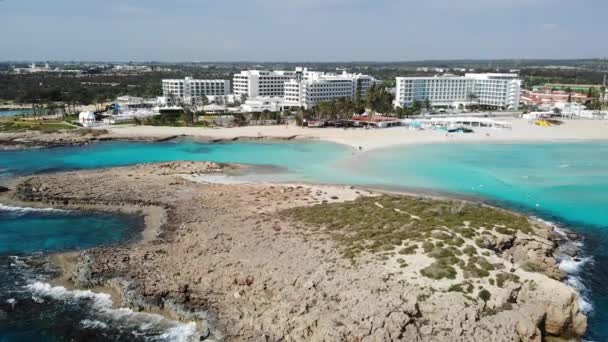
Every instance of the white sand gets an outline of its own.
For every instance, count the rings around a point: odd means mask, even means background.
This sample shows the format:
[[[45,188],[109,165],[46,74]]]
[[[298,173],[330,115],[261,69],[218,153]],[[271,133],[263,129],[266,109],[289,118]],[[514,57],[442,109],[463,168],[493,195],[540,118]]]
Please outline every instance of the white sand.
[[[360,146],[367,150],[398,145],[437,143],[474,142],[541,142],[567,140],[608,140],[608,120],[566,120],[562,126],[544,127],[536,126],[523,119],[505,119],[513,124],[511,130],[484,128],[474,128],[475,132],[470,134],[460,133],[453,133],[448,135],[444,132],[427,130],[421,131],[415,131],[402,127],[383,129],[304,128],[292,126],[252,126],[229,128],[164,127],[146,126],[133,126],[109,127],[110,136],[115,137],[148,138],[160,138],[177,135],[214,139],[255,138],[259,137],[278,138],[318,139],[347,145],[356,148]]]

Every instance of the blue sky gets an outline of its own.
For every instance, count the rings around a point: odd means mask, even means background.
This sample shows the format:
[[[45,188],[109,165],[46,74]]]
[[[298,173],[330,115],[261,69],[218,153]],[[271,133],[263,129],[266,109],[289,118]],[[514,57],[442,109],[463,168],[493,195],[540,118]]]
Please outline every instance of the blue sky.
[[[212,61],[395,61],[432,59],[561,58],[608,57],[608,21],[603,17],[608,11],[608,0],[301,0],[0,0],[0,60],[25,60]]]

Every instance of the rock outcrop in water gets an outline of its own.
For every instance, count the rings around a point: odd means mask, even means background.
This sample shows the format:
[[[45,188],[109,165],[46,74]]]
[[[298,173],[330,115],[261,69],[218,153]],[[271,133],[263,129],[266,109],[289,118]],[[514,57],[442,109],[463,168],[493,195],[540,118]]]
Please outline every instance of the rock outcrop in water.
[[[47,148],[67,146],[80,146],[101,141],[119,140],[122,141],[150,141],[159,142],[171,140],[179,137],[175,135],[165,136],[156,138],[152,137],[128,137],[130,136],[117,137],[110,135],[108,131],[104,129],[85,129],[78,129],[48,132],[37,130],[30,130],[15,132],[0,132],[0,150],[34,149],[39,148]]]
[[[87,204],[157,206],[165,209],[167,218],[159,238],[149,242],[126,246],[97,248],[80,254],[78,270],[70,277],[80,286],[110,285],[121,290],[125,303],[136,309],[162,308],[182,317],[201,322],[201,338],[231,341],[252,340],[285,341],[540,341],[549,336],[578,339],[586,331],[586,318],[579,308],[579,297],[575,291],[559,281],[563,276],[553,256],[558,242],[551,228],[501,210],[467,203],[384,195],[344,187],[249,184],[200,184],[185,180],[182,174],[203,175],[225,171],[229,166],[212,163],[177,162],[32,177],[22,181],[11,195],[21,200],[54,204]],[[467,224],[455,224],[459,217],[467,217]]]

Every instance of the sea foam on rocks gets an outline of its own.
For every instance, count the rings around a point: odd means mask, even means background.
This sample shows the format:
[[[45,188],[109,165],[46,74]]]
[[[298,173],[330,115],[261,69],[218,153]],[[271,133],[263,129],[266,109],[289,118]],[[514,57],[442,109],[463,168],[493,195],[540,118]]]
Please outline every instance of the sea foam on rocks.
[[[183,323],[171,320],[161,315],[156,314],[136,312],[127,308],[120,308],[116,309],[112,307],[113,303],[109,294],[103,293],[98,293],[88,290],[69,290],[62,286],[53,286],[47,283],[37,281],[23,287],[32,293],[32,297],[47,298],[68,302],[77,302],[83,300],[91,301],[92,307],[91,318],[80,320],[80,326],[89,329],[105,329],[117,326],[133,328],[145,335],[150,336],[150,340],[157,341],[175,341],[179,342],[198,341],[200,333],[197,324],[193,322]]]
[[[1,204],[0,205],[0,211],[14,212],[17,213],[23,214],[33,212],[46,212],[65,213],[69,212],[69,211],[61,209],[49,208],[38,208],[22,207],[18,207]]]

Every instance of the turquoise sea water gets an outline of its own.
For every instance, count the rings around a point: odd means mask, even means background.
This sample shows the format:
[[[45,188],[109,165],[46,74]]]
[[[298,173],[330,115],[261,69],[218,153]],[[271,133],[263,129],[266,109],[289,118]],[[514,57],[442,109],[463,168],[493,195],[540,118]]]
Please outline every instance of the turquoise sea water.
[[[339,160],[351,153],[349,149],[340,145],[318,142],[269,143],[243,142],[213,144],[185,140],[157,143],[143,143],[111,142],[78,147],[64,147],[40,150],[0,152],[0,176],[19,175],[66,170],[95,168],[128,165],[137,163],[182,160],[226,162],[287,167],[290,174],[306,175],[310,172],[318,173],[334,160]]]
[[[30,151],[0,152],[0,178],[12,176],[72,169],[86,169],[149,162],[176,160],[204,160],[278,166],[277,173],[269,173],[258,177],[268,180],[289,180],[423,189],[478,197],[486,201],[539,216],[582,233],[587,237],[585,250],[594,260],[581,266],[579,277],[589,291],[594,310],[591,314],[589,338],[598,341],[608,340],[608,291],[604,284],[608,283],[608,158],[608,142],[541,144],[498,144],[488,145],[460,144],[399,147],[360,153],[341,145],[319,142],[272,143],[244,142],[213,144],[185,140],[159,143],[137,143],[115,142],[95,144],[83,147],[69,147]]]

